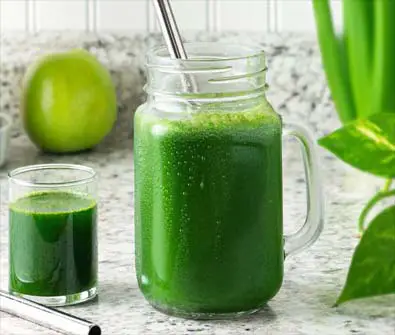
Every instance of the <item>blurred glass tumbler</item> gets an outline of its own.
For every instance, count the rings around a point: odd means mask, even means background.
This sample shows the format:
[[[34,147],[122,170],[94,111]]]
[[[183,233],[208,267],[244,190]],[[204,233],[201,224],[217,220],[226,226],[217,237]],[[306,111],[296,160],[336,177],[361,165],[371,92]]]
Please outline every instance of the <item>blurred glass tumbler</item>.
[[[95,171],[91,168],[79,165],[63,164],[47,164],[22,167],[9,172],[9,190],[10,194],[9,217],[9,289],[11,293],[50,306],[61,306],[75,304],[89,300],[96,296],[97,286],[98,258],[97,253],[97,179]]]

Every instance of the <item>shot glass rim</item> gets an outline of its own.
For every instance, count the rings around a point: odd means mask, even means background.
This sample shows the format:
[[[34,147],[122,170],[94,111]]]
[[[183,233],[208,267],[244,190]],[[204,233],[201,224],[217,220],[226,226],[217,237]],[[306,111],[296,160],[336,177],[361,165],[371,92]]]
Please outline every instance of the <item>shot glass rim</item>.
[[[40,188],[40,187],[44,188],[59,187],[63,186],[65,187],[82,185],[87,183],[92,182],[97,179],[97,174],[94,169],[84,165],[74,164],[51,163],[49,164],[39,164],[23,166],[12,170],[8,172],[8,176],[9,182],[22,186]],[[32,182],[24,180],[17,176],[27,172],[42,170],[49,170],[51,169],[65,169],[83,171],[89,174],[87,177],[82,177],[76,180],[68,181],[46,183],[42,182]]]

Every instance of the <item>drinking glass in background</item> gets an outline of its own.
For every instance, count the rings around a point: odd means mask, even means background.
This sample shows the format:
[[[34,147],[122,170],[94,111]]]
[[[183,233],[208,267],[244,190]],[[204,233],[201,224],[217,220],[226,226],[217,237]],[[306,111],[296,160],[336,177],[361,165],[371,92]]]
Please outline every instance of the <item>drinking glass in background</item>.
[[[12,121],[10,116],[4,113],[0,113],[0,167],[2,167],[7,162],[9,150],[10,135],[11,131]]]
[[[74,304],[86,301],[95,297],[97,293],[98,254],[97,249],[97,178],[94,170],[86,166],[67,164],[47,164],[27,166],[15,169],[9,173],[9,194],[10,198],[9,213],[9,289],[12,293],[46,305],[59,306]]]

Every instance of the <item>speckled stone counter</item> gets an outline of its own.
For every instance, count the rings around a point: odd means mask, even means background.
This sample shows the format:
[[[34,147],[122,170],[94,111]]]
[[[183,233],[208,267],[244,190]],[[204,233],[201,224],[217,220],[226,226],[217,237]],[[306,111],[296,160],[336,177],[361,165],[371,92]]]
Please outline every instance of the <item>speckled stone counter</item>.
[[[43,33],[36,35],[10,34],[0,35],[0,111],[12,114],[16,123],[14,133],[19,130],[19,106],[20,84],[27,66],[40,55],[75,48],[84,48],[96,56],[110,71],[118,92],[119,124],[131,126],[131,117],[136,106],[144,96],[143,87],[145,80],[144,55],[148,49],[162,43],[161,35],[157,34],[141,35],[120,35],[104,34],[100,35],[71,33]],[[334,129],[339,124],[333,113],[333,109],[321,64],[319,50],[314,36],[308,35],[284,34],[286,35],[268,34],[263,35],[255,33],[243,35],[232,33],[211,34],[203,33],[187,33],[184,38],[188,41],[219,41],[224,43],[260,45],[267,55],[268,72],[267,79],[270,86],[268,95],[276,110],[290,119],[311,123],[320,131],[319,135]]]
[[[356,234],[356,220],[364,202],[372,194],[349,192],[350,175],[344,165],[322,150],[319,151],[326,203],[326,217],[325,228],[319,240],[310,248],[286,260],[284,284],[278,295],[260,313],[247,318],[231,321],[192,321],[166,316],[152,309],[145,301],[138,289],[134,271],[133,200],[133,140],[131,136],[131,115],[135,107],[142,100],[141,87],[143,77],[141,53],[158,38],[154,36],[126,38],[114,37],[74,36],[58,40],[60,45],[83,45],[102,53],[107,65],[114,69],[113,76],[117,81],[120,115],[119,122],[110,136],[92,152],[77,155],[63,156],[44,155],[37,151],[22,132],[17,121],[11,143],[11,155],[7,166],[0,169],[1,196],[0,229],[0,276],[2,289],[7,287],[8,264],[8,227],[6,171],[22,165],[55,162],[64,162],[85,164],[96,169],[100,177],[99,272],[99,297],[95,302],[62,309],[98,323],[105,334],[119,335],[150,334],[308,334],[393,334],[395,327],[395,299],[391,297],[353,302],[338,308],[331,307],[344,282],[352,253],[358,240]],[[286,120],[298,120],[309,126],[317,137],[337,126],[338,122],[329,98],[314,41],[306,37],[256,36],[241,37],[234,33],[217,37],[196,35],[195,38],[219,38],[231,41],[261,40],[268,52],[269,66],[272,70],[269,99]],[[18,102],[13,98],[18,94],[16,82],[34,51],[41,46],[58,49],[54,36],[37,36],[30,41],[24,37],[5,43],[3,38],[1,80],[2,84],[1,108],[6,109],[17,119]],[[286,142],[284,153],[284,210],[285,232],[292,233],[304,217],[305,207],[304,177],[298,152],[294,142]],[[0,335],[55,335],[56,333],[0,312]],[[16,71],[13,76],[6,71]],[[125,56],[129,52],[137,56]]]

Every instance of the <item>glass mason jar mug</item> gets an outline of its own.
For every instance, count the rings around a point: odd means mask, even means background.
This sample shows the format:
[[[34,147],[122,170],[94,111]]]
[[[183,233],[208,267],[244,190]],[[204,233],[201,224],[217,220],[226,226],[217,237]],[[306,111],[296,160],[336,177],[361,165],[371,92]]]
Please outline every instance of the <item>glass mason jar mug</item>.
[[[97,178],[94,170],[84,166],[68,164],[46,164],[22,167],[9,172],[9,194],[10,198],[9,213],[9,289],[11,293],[51,306],[60,306],[74,304],[89,300],[95,297],[97,293]]]
[[[172,60],[164,48],[155,49],[147,56],[148,82],[145,88],[149,99],[136,110],[134,127],[135,183],[135,245],[137,277],[140,289],[151,305],[166,313],[191,318],[223,318],[255,312],[265,305],[279,291],[283,277],[283,261],[285,257],[308,246],[318,238],[323,226],[322,198],[313,139],[305,129],[295,125],[284,124],[265,97],[266,82],[265,78],[266,68],[264,52],[253,48],[212,43],[185,44],[189,60]],[[307,218],[297,234],[283,237],[282,136],[292,136],[297,138],[302,147],[308,188]]]

